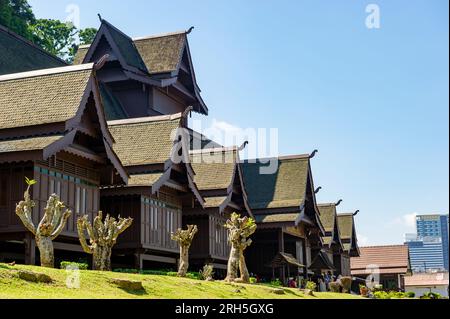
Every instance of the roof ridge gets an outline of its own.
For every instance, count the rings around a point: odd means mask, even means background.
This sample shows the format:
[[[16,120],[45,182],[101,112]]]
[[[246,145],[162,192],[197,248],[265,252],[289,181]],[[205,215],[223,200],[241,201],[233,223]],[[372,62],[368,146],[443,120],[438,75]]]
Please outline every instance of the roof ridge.
[[[295,155],[284,155],[280,156],[264,157],[248,159],[244,160],[244,162],[246,162],[255,163],[256,161],[267,160],[277,159],[281,161],[291,160],[300,159],[309,159],[310,155],[311,154],[299,154]]]
[[[364,246],[360,246],[360,248],[370,248],[387,247],[407,247],[407,245],[405,244],[390,244],[386,245],[374,245]]]
[[[88,63],[86,64],[72,65],[60,67],[50,68],[31,71],[21,72],[3,75],[0,75],[0,82],[18,79],[28,78],[56,74],[72,72],[86,70],[93,69],[94,63]]]
[[[230,146],[228,147],[216,147],[200,149],[194,150],[192,150],[188,153],[191,155],[207,153],[216,152],[214,151],[221,152],[226,152],[237,151],[239,148],[236,146]]]
[[[145,36],[137,37],[132,38],[133,41],[138,41],[150,39],[164,37],[171,36],[175,35],[186,34],[186,31],[184,30],[180,30],[178,31],[170,32],[158,34]]]
[[[336,203],[319,203],[315,205],[320,206],[333,206],[334,205],[335,207]]]
[[[2,30],[14,37],[17,38],[30,46],[37,49],[44,54],[48,56],[66,64],[67,65],[69,65],[66,61],[46,51],[42,48],[31,41],[20,35],[11,30],[7,27],[1,24],[0,25],[0,30]]]
[[[132,118],[116,120],[108,121],[107,123],[112,126],[119,125],[135,124],[144,123],[154,122],[165,121],[169,121],[181,118],[183,113],[179,113],[166,115],[152,116],[144,117]]]

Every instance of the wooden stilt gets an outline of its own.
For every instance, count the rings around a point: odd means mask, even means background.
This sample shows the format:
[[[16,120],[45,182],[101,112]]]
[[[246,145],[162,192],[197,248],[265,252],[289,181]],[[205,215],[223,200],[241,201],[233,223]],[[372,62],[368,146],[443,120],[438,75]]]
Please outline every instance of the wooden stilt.
[[[26,233],[24,240],[25,256],[25,264],[31,265],[35,265],[36,263],[36,255],[35,257],[36,246],[34,236],[30,233]]]

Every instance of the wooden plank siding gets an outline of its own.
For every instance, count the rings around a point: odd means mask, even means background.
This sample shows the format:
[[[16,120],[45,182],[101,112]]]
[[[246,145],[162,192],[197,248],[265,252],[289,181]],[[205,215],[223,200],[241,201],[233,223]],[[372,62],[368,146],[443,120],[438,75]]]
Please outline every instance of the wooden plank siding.
[[[228,259],[229,254],[230,250],[230,246],[228,243],[228,232],[224,225],[226,222],[226,218],[223,216],[209,215],[209,249],[211,257],[215,259]]]
[[[72,210],[72,214],[67,221],[65,228],[61,234],[62,236],[77,237],[77,230],[76,221],[79,216],[87,214],[90,221],[96,216],[99,209],[99,190],[98,181],[88,180],[78,175],[67,174],[65,170],[48,167],[38,163],[34,168],[34,178],[37,182],[33,187],[33,198],[37,204],[33,210],[33,220],[36,225],[42,219],[47,201],[50,195],[54,193],[58,195],[67,208]],[[82,167],[76,171],[79,172]]]

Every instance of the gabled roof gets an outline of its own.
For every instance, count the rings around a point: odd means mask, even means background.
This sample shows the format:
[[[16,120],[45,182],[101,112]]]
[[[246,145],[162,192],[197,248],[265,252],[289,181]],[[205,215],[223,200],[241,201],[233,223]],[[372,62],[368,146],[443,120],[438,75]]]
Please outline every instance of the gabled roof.
[[[359,248],[357,243],[357,239],[353,213],[344,213],[337,215],[337,219],[340,236],[343,243],[344,250],[356,256],[359,254]]]
[[[174,115],[150,117],[111,121],[108,122],[109,128],[115,140],[114,149],[125,166],[132,166],[158,164],[165,164],[170,158],[174,143],[175,133],[180,126],[182,117],[180,113]]]
[[[101,25],[95,37],[91,46],[84,45],[80,46],[74,59],[74,63],[81,63],[86,60],[89,60],[93,54],[97,45],[98,45],[102,38],[105,38],[108,43],[117,55],[117,57],[122,66],[126,69],[134,70],[138,70],[144,73],[148,73],[147,67],[145,65],[131,38],[104,19],[101,20]]]
[[[10,156],[22,151],[42,150],[41,157],[45,159],[61,150],[72,152],[78,155],[93,158],[98,154],[86,154],[85,150],[72,148],[77,132],[90,135],[90,128],[82,126],[86,124],[83,116],[86,112],[89,98],[92,98],[96,123],[99,127],[101,139],[107,157],[119,174],[122,180],[126,183],[128,176],[118,158],[112,149],[113,139],[107,127],[103,106],[99,95],[93,63],[75,66],[68,66],[6,75],[0,76],[0,131],[10,132],[3,137],[2,148],[2,153],[14,153]],[[31,137],[21,137],[24,128],[40,127],[44,124],[55,124],[44,130],[30,130]]]
[[[0,24],[0,75],[14,73],[23,72],[41,69],[58,67],[67,65],[66,62],[53,55],[48,53],[35,44],[11,31]]]
[[[186,169],[186,173],[189,187],[201,205],[204,206],[204,200],[201,196],[194,180],[194,172],[189,161],[188,146],[189,137],[183,126],[183,112],[178,114],[110,121],[108,123],[109,128],[116,142],[114,145],[114,150],[118,155],[125,167],[141,167],[142,173],[131,173],[129,186],[135,187],[137,186],[150,187],[152,194],[167,181],[169,180],[172,168],[177,152],[181,149],[182,157],[179,159]],[[154,165],[160,165],[157,167],[151,167]]]
[[[225,147],[196,150],[190,151],[190,160],[195,176],[194,180],[198,188],[205,200],[205,207],[219,207],[220,212],[232,201],[233,193],[233,186],[235,182],[239,182],[245,208],[251,216],[251,211],[248,204],[246,191],[243,182],[241,168],[239,162],[239,149],[236,147],[225,148]],[[210,194],[209,191],[215,191],[215,194]]]
[[[177,72],[179,67],[187,39],[185,31],[173,33],[139,38],[135,38],[134,42],[144,62],[148,69],[150,74],[167,73]]]
[[[12,74],[0,76],[0,115],[0,128],[4,129],[60,122],[64,122],[74,117],[79,109],[81,101],[85,94],[85,90],[92,75],[93,64],[85,64],[85,65],[56,68]]]
[[[192,166],[195,172],[195,181],[200,191],[219,189],[228,189],[232,185],[234,178],[237,165],[237,149],[234,148],[230,149],[221,148],[215,150],[211,149],[211,152],[204,150],[200,152],[191,152],[190,157]]]
[[[102,100],[105,110],[106,119],[109,121],[114,120],[124,119],[129,117],[119,100],[118,100],[107,86],[107,85],[103,83],[99,83],[99,89]]]
[[[273,174],[265,174],[260,170],[269,165],[260,159],[254,160],[246,160],[242,163],[244,180],[249,198],[249,204],[252,209],[260,209],[298,207],[299,211],[305,200],[307,184],[310,172],[309,159],[308,155],[294,156],[296,157],[276,158],[271,159],[279,165]]]
[[[336,242],[340,245],[342,245],[341,240],[340,232],[337,224],[337,220],[336,203],[325,203],[323,204],[318,204],[317,206],[320,212],[320,220],[324,228],[327,235],[323,237],[324,244],[329,246]]]
[[[332,261],[330,260],[328,256],[324,251],[320,250],[320,252],[319,250],[309,266],[310,269],[319,270],[335,270],[335,268]]]
[[[376,246],[360,247],[360,257],[351,257],[351,272],[353,275],[362,274],[368,274],[374,271],[374,268],[378,267],[380,274],[404,273],[403,274],[408,272],[410,268],[408,246],[406,245],[388,245],[386,246]]]
[[[132,39],[103,19],[102,24],[92,44],[79,46],[73,63],[78,64],[90,61],[95,50],[102,37],[105,36],[109,44],[113,50],[118,51],[120,55],[119,60],[125,69],[128,65],[141,71],[149,77],[145,81],[152,80],[154,85],[165,87],[176,83],[179,72],[182,64],[183,56],[186,56],[187,65],[185,71],[189,72],[193,88],[189,88],[191,96],[195,101],[193,105],[194,110],[203,114],[208,114],[208,109],[200,94],[201,91],[197,84],[189,47],[187,35],[190,31],[182,31],[160,35],[150,36]],[[129,76],[138,76],[132,72],[130,73],[124,72]],[[144,80],[138,77],[137,80]]]

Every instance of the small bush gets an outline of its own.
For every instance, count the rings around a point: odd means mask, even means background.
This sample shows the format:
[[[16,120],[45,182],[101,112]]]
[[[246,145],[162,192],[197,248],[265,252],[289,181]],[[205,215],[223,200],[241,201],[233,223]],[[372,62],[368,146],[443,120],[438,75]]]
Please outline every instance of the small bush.
[[[250,277],[250,279],[249,279],[251,284],[256,284],[257,283],[257,279],[254,277]]]
[[[340,286],[339,282],[333,281],[335,282],[330,282],[329,285],[331,292],[339,293],[341,289],[341,284]]]
[[[311,290],[311,291],[315,291],[317,287],[317,284],[315,282],[311,281],[307,281],[305,288]]]
[[[199,279],[202,280],[211,280],[213,279],[214,269],[213,265],[209,264],[205,264],[207,265],[204,265],[203,269],[199,271]]]
[[[278,287],[282,286],[282,285],[281,281],[277,278],[277,279],[271,281],[270,284],[272,286]]]
[[[406,291],[405,296],[408,298],[415,298],[415,293],[411,291],[407,292]]]
[[[200,276],[198,272],[189,272],[186,274],[186,278],[198,280],[200,280]]]
[[[424,294],[419,298],[422,299],[441,299],[442,297],[439,293],[429,292],[428,292]]]
[[[377,299],[390,299],[390,297],[388,293],[384,291],[375,291],[373,294],[374,298]]]
[[[65,269],[69,266],[73,267],[77,267],[80,270],[87,270],[88,268],[88,264],[86,263],[75,262],[67,261],[63,261],[60,263],[60,267],[61,269]]]

